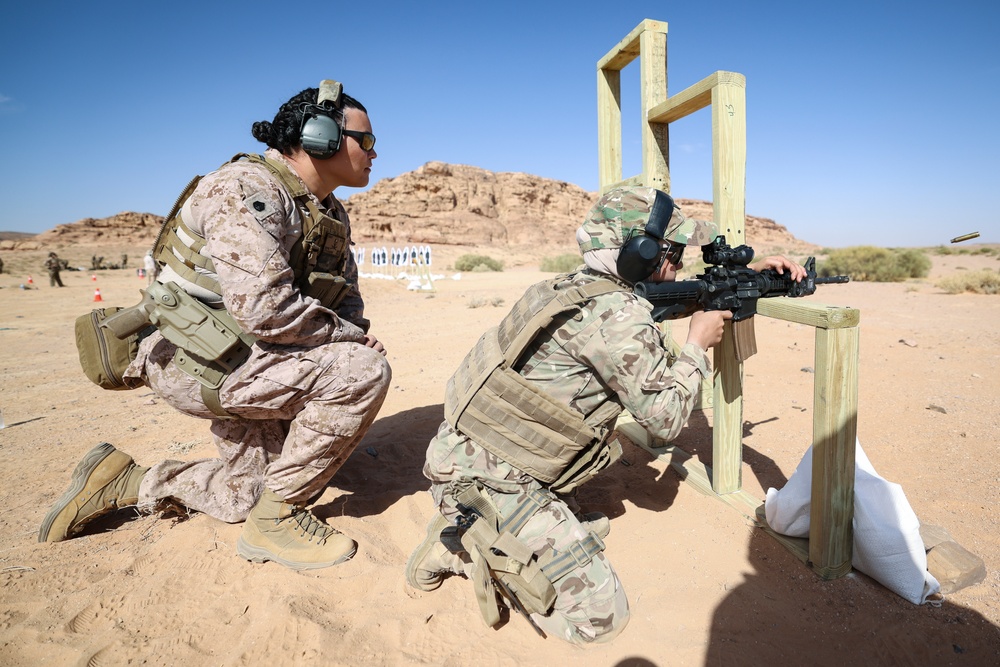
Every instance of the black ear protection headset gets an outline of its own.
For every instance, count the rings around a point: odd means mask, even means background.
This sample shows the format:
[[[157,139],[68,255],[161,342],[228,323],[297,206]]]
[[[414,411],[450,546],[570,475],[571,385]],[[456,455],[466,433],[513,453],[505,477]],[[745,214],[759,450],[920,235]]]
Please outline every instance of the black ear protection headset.
[[[342,128],[331,114],[340,113],[342,84],[332,80],[325,80],[320,83],[317,104],[305,104],[300,108],[303,114],[300,132],[302,149],[309,155],[318,159],[329,159],[339,151],[343,136]],[[333,109],[323,105],[327,101],[331,102]]]
[[[620,251],[616,266],[619,276],[625,281],[633,284],[646,279],[659,268],[663,240],[675,207],[672,197],[656,189],[654,202],[642,234],[633,236],[626,240]]]

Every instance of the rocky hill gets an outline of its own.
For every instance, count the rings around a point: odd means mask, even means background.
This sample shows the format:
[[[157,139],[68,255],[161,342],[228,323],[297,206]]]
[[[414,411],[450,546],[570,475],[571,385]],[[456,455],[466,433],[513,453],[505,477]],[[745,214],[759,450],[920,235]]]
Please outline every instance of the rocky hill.
[[[521,173],[493,172],[471,166],[429,162],[416,170],[392,179],[384,179],[365,192],[353,195],[346,201],[355,236],[360,241],[465,245],[494,245],[518,247],[571,245],[576,228],[599,195],[571,184]],[[771,219],[746,216],[747,238],[762,246],[783,248],[807,253],[816,247],[796,238]],[[697,200],[677,199],[685,215],[712,220],[712,203]]]
[[[61,224],[52,229],[42,233],[24,238],[8,238],[0,241],[0,249],[11,250],[38,250],[46,248],[64,248],[70,246],[86,246],[91,247],[112,246],[116,247],[152,245],[163,223],[164,217],[149,213],[124,212],[113,216],[100,219],[88,218],[72,223]]]
[[[358,243],[411,243],[462,246],[493,246],[517,248],[571,247],[575,229],[598,195],[568,183],[515,172],[494,172],[471,166],[429,162],[412,172],[381,180],[365,192],[354,194],[344,201],[352,221],[354,239]],[[101,219],[90,218],[59,226],[30,239],[0,240],[0,249],[40,249],[44,247],[146,245],[152,244],[164,218],[150,213],[127,212]],[[795,238],[785,227],[767,218],[746,216],[747,241],[756,248],[781,248],[788,252],[811,252],[817,247]],[[713,217],[711,203],[696,200],[677,199],[686,215],[706,219]]]

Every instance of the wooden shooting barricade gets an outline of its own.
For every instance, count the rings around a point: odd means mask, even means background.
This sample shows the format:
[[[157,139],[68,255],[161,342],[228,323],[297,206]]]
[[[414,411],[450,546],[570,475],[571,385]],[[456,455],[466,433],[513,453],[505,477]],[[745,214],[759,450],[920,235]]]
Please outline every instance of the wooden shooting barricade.
[[[715,348],[713,379],[713,465],[711,469],[680,450],[655,441],[625,413],[619,420],[619,430],[648,451],[671,464],[691,485],[743,511],[805,562],[824,580],[849,574],[852,562],[855,455],[857,420],[858,310],[778,297],[759,300],[757,314],[815,327],[815,373],[813,403],[813,454],[810,534],[808,540],[780,536],[767,528],[761,501],[742,490],[742,363],[737,358],[732,326],[728,322],[721,346]],[[635,185],[650,186],[670,193],[669,148],[669,124],[708,106],[712,109],[713,217],[732,247],[745,243],[746,127],[745,76],[734,72],[719,71],[671,97],[667,89],[667,23],[646,19],[597,62],[599,176],[601,193],[616,187]],[[642,174],[622,179],[621,70],[635,59],[639,58],[642,125]]]

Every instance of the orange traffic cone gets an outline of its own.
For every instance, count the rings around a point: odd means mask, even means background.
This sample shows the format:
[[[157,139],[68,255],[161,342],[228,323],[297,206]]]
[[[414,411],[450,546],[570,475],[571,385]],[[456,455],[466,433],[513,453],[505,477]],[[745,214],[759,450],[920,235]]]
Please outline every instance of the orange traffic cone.
[[[33,280],[31,275],[28,276],[27,284],[33,284]]]
[[[95,282],[96,282],[97,278],[96,274],[92,274],[92,281]]]
[[[101,302],[103,301],[99,288],[95,288],[95,291],[93,301],[96,302]]]

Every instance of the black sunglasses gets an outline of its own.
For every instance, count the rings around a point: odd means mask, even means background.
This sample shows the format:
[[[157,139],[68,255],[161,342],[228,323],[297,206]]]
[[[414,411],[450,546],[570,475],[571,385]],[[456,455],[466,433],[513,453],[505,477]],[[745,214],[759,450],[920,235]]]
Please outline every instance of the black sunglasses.
[[[667,241],[668,245],[661,248],[662,255],[659,264],[661,267],[665,260],[676,266],[680,264],[686,246],[682,244],[675,244]]]
[[[355,138],[363,150],[368,151],[372,150],[374,148],[376,141],[375,135],[369,132],[364,132],[347,130],[346,129],[341,132],[345,135]]]

